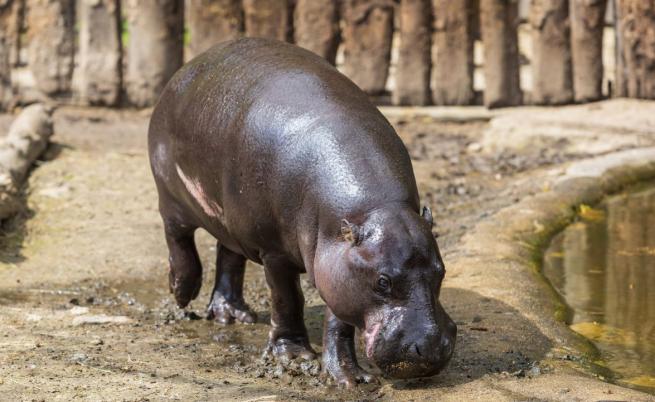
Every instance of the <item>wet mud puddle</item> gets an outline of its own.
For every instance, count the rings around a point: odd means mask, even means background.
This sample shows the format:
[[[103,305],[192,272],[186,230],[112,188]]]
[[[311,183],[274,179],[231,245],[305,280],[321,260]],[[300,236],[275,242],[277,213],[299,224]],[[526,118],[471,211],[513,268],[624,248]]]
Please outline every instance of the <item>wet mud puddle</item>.
[[[544,257],[543,272],[570,308],[567,321],[571,329],[589,339],[598,349],[600,357],[595,363],[598,369],[615,382],[655,394],[655,184],[648,187],[623,194],[609,197],[596,207],[581,206],[579,220],[568,227],[554,238]]]

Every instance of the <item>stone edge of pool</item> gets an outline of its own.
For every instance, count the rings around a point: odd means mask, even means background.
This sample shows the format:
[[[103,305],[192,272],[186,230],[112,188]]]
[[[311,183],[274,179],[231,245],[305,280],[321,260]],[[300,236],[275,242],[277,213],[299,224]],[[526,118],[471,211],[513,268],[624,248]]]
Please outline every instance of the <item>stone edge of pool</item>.
[[[543,252],[553,235],[565,227],[576,215],[577,207],[582,204],[595,204],[608,194],[615,193],[632,184],[655,178],[655,147],[616,152],[570,164],[560,176],[546,179],[543,192],[528,196],[481,221],[463,237],[452,258],[445,263],[457,274],[453,280],[446,280],[444,287],[454,287],[473,276],[481,276],[472,288],[481,295],[502,301],[516,310],[535,325],[552,343],[552,350],[558,349],[570,350],[584,355],[590,352],[590,343],[573,333],[558,317],[562,310],[562,305],[552,288],[539,273],[539,266]],[[540,398],[567,399],[655,400],[655,396],[602,381],[585,370],[580,363],[574,364],[557,359],[543,359],[554,368],[552,373],[544,374],[540,382],[546,381],[547,387],[534,387],[535,395],[524,395]],[[556,394],[555,388],[571,389],[565,396]],[[546,389],[552,390],[552,396],[544,395]],[[526,387],[514,391],[526,394]]]

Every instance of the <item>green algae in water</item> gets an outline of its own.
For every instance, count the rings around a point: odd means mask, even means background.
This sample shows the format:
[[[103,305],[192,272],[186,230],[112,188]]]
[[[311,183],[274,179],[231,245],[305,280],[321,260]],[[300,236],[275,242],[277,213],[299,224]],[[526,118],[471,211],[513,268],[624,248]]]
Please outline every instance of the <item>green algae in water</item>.
[[[613,372],[618,383],[655,393],[655,186],[646,189],[609,197],[597,207],[581,206],[578,221],[570,225],[553,239],[544,257],[543,273],[566,301],[572,312],[567,321],[571,329],[592,341],[600,352],[602,361],[597,363]]]

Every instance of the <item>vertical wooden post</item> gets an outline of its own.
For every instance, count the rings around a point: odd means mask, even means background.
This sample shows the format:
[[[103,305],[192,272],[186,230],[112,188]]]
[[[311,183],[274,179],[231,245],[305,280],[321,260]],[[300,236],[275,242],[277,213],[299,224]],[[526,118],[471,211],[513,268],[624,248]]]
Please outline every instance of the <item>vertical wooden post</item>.
[[[574,97],[576,102],[583,102],[594,101],[602,98],[603,66],[602,54],[603,42],[603,33],[607,0],[570,0],[571,40],[573,79]]]
[[[275,39],[282,41],[287,40],[287,33],[289,18],[289,9],[287,0],[243,0],[246,36],[253,37],[259,37]]]
[[[531,5],[530,20],[532,31],[533,50],[532,71],[533,79],[532,102],[536,104],[546,104],[553,105],[569,103],[573,101],[573,90],[570,39],[569,8],[568,0],[533,0]]]
[[[488,108],[520,105],[522,101],[522,95],[520,85],[518,38],[517,30],[519,21],[517,0],[480,0],[481,31],[484,50],[484,74],[485,80],[484,103]]]
[[[0,112],[9,108],[12,101],[11,70],[12,66],[11,59],[12,51],[18,36],[17,5],[18,1],[12,0],[0,1]]]
[[[473,79],[474,64],[473,55],[473,23],[472,12],[474,8],[469,0],[454,1],[450,0],[433,0],[433,29],[431,86],[433,103],[437,105],[468,105],[474,102]]]
[[[185,60],[189,60],[218,43],[238,38],[243,34],[243,21],[241,1],[237,0],[186,0],[185,6],[186,20],[186,25],[189,36],[189,40],[188,45],[185,50]]]
[[[383,0],[345,0],[344,15],[345,24],[344,31],[344,57],[343,72],[363,90],[372,95],[379,95],[385,91],[389,70],[393,29],[393,2]]]
[[[618,96],[623,96],[648,99],[655,99],[655,0],[616,0],[617,24],[617,83],[616,87]]]
[[[26,12],[28,49],[28,65],[34,77],[37,88],[47,95],[59,95],[69,93],[73,69],[75,41],[74,26],[74,0],[27,0],[27,8]]]
[[[119,0],[78,0],[79,53],[78,67],[75,73],[76,79],[76,97],[81,104],[105,105],[115,105],[119,99],[121,86],[121,41]]]
[[[296,44],[313,52],[327,59],[330,63],[335,64],[335,60],[338,46],[339,32],[339,21],[338,4],[333,0],[297,0],[294,15],[294,40]]]
[[[399,8],[400,36],[399,57],[396,72],[396,87],[392,95],[392,102],[396,105],[426,105],[430,103],[430,72],[431,64],[430,41],[431,7],[430,0],[402,0]]]
[[[181,66],[183,58],[183,25],[184,17],[182,0],[130,0],[125,3],[128,20],[129,41],[128,46],[128,62],[125,80],[128,101],[134,106],[141,107],[150,106],[154,104],[164,86],[177,69]]]

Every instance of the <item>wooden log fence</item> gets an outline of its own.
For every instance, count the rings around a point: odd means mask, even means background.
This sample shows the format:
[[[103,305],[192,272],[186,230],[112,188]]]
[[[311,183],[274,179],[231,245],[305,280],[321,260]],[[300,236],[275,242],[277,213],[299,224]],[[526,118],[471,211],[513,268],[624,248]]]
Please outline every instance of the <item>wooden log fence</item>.
[[[155,104],[159,92],[182,63],[222,41],[245,36],[291,41],[326,58],[376,99],[386,99],[397,105],[470,105],[479,102],[491,108],[529,104],[553,105],[588,102],[615,95],[655,100],[655,0],[530,0],[442,0],[0,0],[0,111],[40,98],[75,104],[146,107]],[[608,75],[602,61],[608,24],[615,27],[616,73]],[[519,33],[531,35],[530,47],[520,48]],[[481,41],[483,60],[474,60],[475,41]],[[613,94],[604,89],[603,82],[614,75]],[[481,66],[483,75],[474,73]]]
[[[484,48],[484,75],[485,79],[484,104],[489,108],[520,105],[522,101],[522,94],[520,86],[518,35],[519,18],[518,13],[518,0],[480,0],[480,21],[482,40]]]
[[[602,59],[604,21],[607,4],[606,0],[570,0],[571,43],[574,97],[576,102],[587,102],[602,99],[603,67]]]
[[[472,104],[474,99],[473,80],[474,67],[473,52],[474,41],[472,16],[473,12],[472,1],[468,0],[453,1],[449,0],[433,0],[434,17],[433,21],[432,66],[431,85],[433,102],[437,105],[465,105]]]
[[[79,0],[78,4],[79,36],[79,47],[78,66],[74,76],[74,92],[78,103],[86,105],[107,105],[111,106],[117,104],[120,94],[122,77],[121,70],[122,54],[121,49],[120,10],[118,0]]]
[[[532,35],[533,57],[533,77],[532,102],[536,104],[547,104],[554,105],[571,103],[573,99],[573,89],[570,38],[569,7],[568,0],[533,0],[531,4],[530,21]]]

